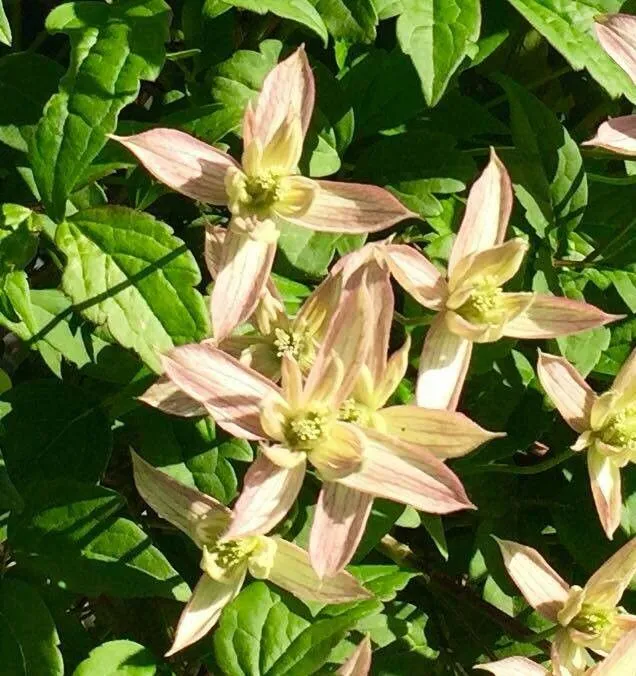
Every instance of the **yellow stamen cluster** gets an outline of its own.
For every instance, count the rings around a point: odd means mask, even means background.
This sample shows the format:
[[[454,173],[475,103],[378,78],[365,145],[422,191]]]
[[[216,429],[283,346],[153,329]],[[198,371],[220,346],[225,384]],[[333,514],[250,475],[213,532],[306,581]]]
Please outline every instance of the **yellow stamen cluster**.
[[[456,311],[466,320],[477,324],[494,324],[498,323],[502,320],[503,300],[503,291],[492,277],[486,276],[477,283],[471,292],[469,297],[461,307]]]
[[[338,414],[339,421],[354,423],[363,426],[368,426],[369,422],[369,412],[353,398],[348,398],[341,405]]]
[[[277,327],[274,331],[275,338],[273,342],[277,351],[276,353],[279,358],[285,356],[294,358],[304,373],[311,367],[315,357],[315,347],[311,336],[305,331],[295,331],[289,332]]]
[[[290,448],[296,450],[309,450],[319,442],[324,439],[330,421],[330,417],[326,409],[313,408],[303,412],[289,419],[287,423],[285,436]]]
[[[267,209],[272,207],[280,198],[280,178],[272,172],[267,172],[262,175],[250,177],[246,177],[245,184],[246,206],[248,205],[256,209]]]
[[[636,451],[636,406],[631,406],[621,410],[610,417],[601,430],[600,435],[602,441],[610,445],[630,451]]]
[[[596,638],[602,636],[613,627],[616,615],[616,611],[613,609],[600,608],[589,604],[584,604],[581,610],[571,622],[569,626],[577,630]]]
[[[258,538],[254,537],[246,537],[224,542],[217,543],[212,547],[207,550],[206,557],[208,564],[208,569],[210,563],[222,571],[231,571],[246,560],[254,550],[258,543]]]

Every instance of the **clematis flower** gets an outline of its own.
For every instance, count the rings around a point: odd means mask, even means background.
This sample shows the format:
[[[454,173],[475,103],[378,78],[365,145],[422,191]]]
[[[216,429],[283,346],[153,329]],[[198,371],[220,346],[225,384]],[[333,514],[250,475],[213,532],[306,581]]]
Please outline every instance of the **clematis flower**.
[[[558,676],[573,676],[583,673],[590,662],[589,650],[603,657],[608,655],[626,634],[636,629],[636,616],[628,614],[618,605],[625,590],[636,573],[636,538],[633,538],[598,569],[583,588],[576,585],[568,586],[535,549],[509,541],[497,540],[508,572],[530,605],[541,614],[558,625],[552,644],[551,658],[553,671]]]
[[[372,336],[366,283],[353,276],[345,286],[343,297],[306,379],[296,361],[288,357],[283,358],[281,388],[229,355],[209,344],[181,346],[162,359],[167,376],[190,397],[202,404],[219,425],[235,436],[261,441],[260,454],[246,474],[243,490],[234,508],[234,520],[228,532],[232,537],[244,536],[270,529],[283,518],[295,500],[302,484],[307,464],[313,465],[324,483],[319,499],[315,524],[325,523],[320,514],[335,514],[344,525],[328,544],[335,551],[328,571],[341,569],[350,559],[357,544],[340,537],[340,531],[362,533],[356,524],[365,522],[374,496],[388,498],[428,512],[447,513],[472,506],[458,478],[435,456],[419,447],[370,430],[364,430],[340,417],[341,406],[352,390],[367,354]],[[323,556],[317,562],[311,557],[318,573],[326,573]]]
[[[365,233],[379,231],[414,215],[386,190],[375,186],[310,179],[299,175],[297,168],[314,105],[314,79],[304,49],[300,48],[276,66],[265,79],[255,106],[248,104],[243,121],[244,149],[241,166],[231,156],[184,133],[173,129],[155,129],[127,137],[113,137],[129,149],[156,178],[175,190],[202,202],[228,207],[231,217],[218,275],[212,296],[212,320],[214,335],[218,341],[225,339],[235,327],[249,317],[258,303],[272,266],[281,222],[289,222],[317,231],[351,233]]]
[[[360,643],[352,654],[335,673],[339,676],[367,676],[370,670],[372,655],[371,642],[369,636],[366,636]]]
[[[377,246],[373,255],[383,257],[399,284],[422,305],[438,312],[428,331],[421,355],[416,394],[418,406],[455,409],[465,379],[474,343],[493,342],[504,336],[519,338],[544,339],[570,334],[606,324],[621,317],[607,314],[592,305],[564,298],[534,293],[506,293],[501,287],[517,273],[527,249],[527,243],[521,238],[504,241],[513,202],[511,183],[505,167],[492,150],[489,164],[470,190],[464,218],[451,252],[446,280],[428,259],[411,247],[390,245],[383,250]],[[357,262],[365,260],[362,254],[358,254]]]
[[[596,665],[589,668],[571,672],[572,676],[633,676],[636,659],[636,629],[624,636],[606,658]],[[558,672],[546,668],[525,657],[512,657],[486,664],[475,665],[476,669],[488,671],[496,676],[561,676]]]
[[[227,534],[233,519],[232,512],[211,497],[181,483],[153,467],[133,452],[133,464],[135,484],[141,496],[158,514],[189,536],[202,551],[201,566],[203,573],[179,620],[173,644],[166,655],[171,655],[199,640],[209,632],[217,622],[223,607],[233,600],[239,592],[248,572],[255,578],[268,580],[302,599],[330,603],[350,602],[372,597],[351,574],[344,572],[328,580],[320,580],[310,565],[308,554],[299,547],[276,536],[266,536],[265,531],[253,533],[246,537],[232,537]]]
[[[564,358],[540,353],[537,370],[539,378],[545,390],[567,423],[580,435],[572,448],[577,451],[587,451],[587,459],[593,497],[601,523],[610,540],[621,521],[621,480],[620,469],[630,462],[636,462],[636,350],[634,350],[617,375],[611,388],[602,395],[596,395],[572,365]]]

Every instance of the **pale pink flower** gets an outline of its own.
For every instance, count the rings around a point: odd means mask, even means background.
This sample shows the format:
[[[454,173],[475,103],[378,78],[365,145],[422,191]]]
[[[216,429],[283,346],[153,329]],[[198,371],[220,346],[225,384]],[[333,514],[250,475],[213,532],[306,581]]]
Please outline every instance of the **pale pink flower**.
[[[282,220],[323,232],[363,233],[379,231],[414,215],[389,192],[379,187],[361,184],[315,180],[298,175],[298,165],[314,105],[314,79],[303,46],[277,65],[265,79],[255,106],[248,104],[243,121],[244,150],[241,167],[231,156],[184,133],[173,129],[155,129],[128,137],[114,137],[131,151],[156,178],[177,191],[200,201],[228,207],[231,213],[228,235],[225,240],[217,277],[212,296],[212,324],[215,338],[220,341],[227,337],[235,327],[251,315],[258,302],[271,270],[279,234],[278,225]]]
[[[505,167],[492,150],[489,164],[470,191],[463,221],[452,249],[445,279],[428,259],[412,247],[387,244],[370,246],[366,251],[355,252],[341,265],[348,269],[367,263],[371,257],[383,260],[399,284],[423,306],[439,312],[428,331],[420,358],[416,397],[418,405],[433,408],[456,408],[471,357],[473,343],[493,342],[504,336],[519,338],[544,339],[574,333],[606,324],[621,317],[607,314],[594,306],[565,298],[533,293],[505,293],[501,287],[517,273],[528,247],[527,243],[520,238],[504,241],[513,202],[511,182]]]
[[[510,541],[498,540],[508,572],[530,605],[549,620],[557,624],[551,654],[552,668],[556,676],[580,676],[591,663],[590,651],[605,658],[626,635],[636,629],[636,616],[628,614],[618,605],[625,590],[636,573],[636,538],[633,538],[598,569],[583,588],[575,585],[570,586],[556,573],[536,550]],[[623,642],[615,659],[622,658],[622,650],[626,648],[633,650],[629,641],[627,645]]]
[[[216,624],[223,608],[239,593],[248,572],[255,578],[268,580],[304,600],[332,603],[348,602],[370,598],[371,594],[349,573],[343,572],[327,580],[320,579],[313,570],[307,553],[299,547],[276,536],[266,536],[266,530],[256,531],[245,537],[228,535],[235,517],[230,510],[209,496],[183,484],[155,468],[133,453],[134,480],[140,495],[158,514],[188,535],[202,551],[201,566],[203,573],[181,615],[173,644],[166,655],[171,655],[204,637]]]
[[[564,358],[540,353],[537,371],[542,385],[566,422],[580,435],[572,448],[577,451],[586,450],[592,492],[599,517],[607,536],[611,539],[620,522],[622,501],[620,469],[630,462],[636,462],[636,350],[634,350],[617,375],[611,388],[600,396],[595,393],[571,364]]]
[[[372,657],[372,651],[370,638],[367,635],[359,644],[349,658],[341,666],[335,673],[339,676],[367,676],[370,670]]]

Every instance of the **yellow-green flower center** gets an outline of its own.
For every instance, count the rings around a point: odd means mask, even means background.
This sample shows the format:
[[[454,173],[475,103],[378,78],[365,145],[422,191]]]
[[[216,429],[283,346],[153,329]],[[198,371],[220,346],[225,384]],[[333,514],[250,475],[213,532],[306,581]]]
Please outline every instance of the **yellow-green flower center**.
[[[341,405],[338,414],[339,420],[356,424],[364,427],[369,425],[370,419],[370,414],[368,409],[353,398],[348,398]]]
[[[245,199],[243,200],[246,205],[256,209],[270,209],[280,198],[280,177],[272,172],[268,172],[257,176],[246,176],[245,181]]]
[[[469,297],[461,306],[457,311],[463,318],[472,323],[479,324],[497,324],[503,319],[503,305],[504,295],[502,290],[491,276],[487,276],[477,282],[471,292]]]
[[[223,581],[233,576],[247,561],[259,544],[259,537],[252,536],[221,542],[217,542],[208,547],[204,547],[201,564],[201,568],[212,578],[219,581]]]
[[[303,372],[305,372],[312,366],[315,356],[315,347],[311,335],[305,331],[297,331],[289,332],[277,327],[274,331],[275,338],[273,342],[277,351],[276,353],[279,358],[285,356],[294,358]]]
[[[578,614],[571,622],[569,626],[577,630],[594,637],[599,637],[603,635],[612,628],[617,612],[613,609],[607,609],[588,604],[584,604]]]
[[[286,441],[291,449],[301,451],[309,451],[325,438],[331,421],[331,417],[326,407],[313,407],[293,416],[287,421],[285,433]]]
[[[636,405],[624,408],[614,415],[609,418],[600,431],[599,435],[602,441],[612,446],[631,451],[636,451]]]

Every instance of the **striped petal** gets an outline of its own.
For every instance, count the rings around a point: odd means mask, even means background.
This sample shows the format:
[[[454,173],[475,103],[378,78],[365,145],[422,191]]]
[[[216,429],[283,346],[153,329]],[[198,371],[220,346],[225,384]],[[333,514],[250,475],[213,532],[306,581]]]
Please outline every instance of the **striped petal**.
[[[590,672],[590,676],[633,676],[634,672],[634,666],[636,662],[636,629],[624,635],[612,650],[608,657],[604,660]]]
[[[162,363],[168,377],[181,389],[194,399],[202,404],[219,425],[235,436],[248,439],[261,439],[266,437],[260,422],[260,412],[261,404],[266,398],[281,397],[279,388],[259,373],[245,366],[229,355],[208,343],[185,345],[174,349],[167,355],[162,357]]]
[[[176,191],[201,202],[222,205],[228,203],[224,180],[228,167],[239,167],[235,160],[229,155],[183,132],[174,129],[158,128],[127,137],[110,136],[134,154],[145,168],[158,180]]]
[[[615,13],[617,14],[599,15],[595,17],[595,28],[598,39],[604,49],[609,55],[630,77],[636,84],[636,17],[623,13]]]
[[[485,170],[473,185],[469,193],[465,214],[449,259],[449,276],[453,276],[457,264],[464,258],[470,255],[490,248],[503,242],[513,204],[513,194],[510,178],[506,169],[492,149],[490,160]]]
[[[206,409],[197,401],[193,399],[183,391],[167,377],[162,376],[149,388],[139,398],[139,400],[168,414],[184,417],[195,417],[208,415]]]
[[[580,433],[590,428],[590,417],[592,408],[597,396],[578,372],[565,358],[539,352],[537,371],[539,379],[544,389],[567,423],[576,431]]]
[[[321,490],[314,515],[310,536],[309,551],[312,566],[320,578],[331,577],[340,572],[350,562],[363,535],[373,502],[373,497],[334,482],[324,482]]]
[[[418,218],[415,214],[402,205],[400,201],[385,189],[374,185],[317,180],[318,189],[310,206],[305,213],[287,219],[298,225],[315,231],[343,233],[347,234],[376,232],[387,228],[407,218]]]
[[[472,342],[447,330],[444,316],[438,316],[431,325],[427,333],[420,358],[416,391],[416,397],[417,405],[426,408],[455,410],[457,406],[469,365],[472,351]]]
[[[337,676],[368,676],[371,667],[372,651],[371,642],[369,636],[366,636],[358,645],[352,654],[340,668],[336,672]]]
[[[631,403],[636,396],[636,350],[635,348],[622,366],[613,383],[612,390],[618,393],[623,401]]]
[[[500,547],[507,571],[530,605],[550,620],[557,622],[557,614],[568,598],[568,586],[537,551],[531,548],[511,541],[497,540]]]
[[[610,541],[614,533],[620,524],[622,508],[621,485],[621,478],[620,469],[611,456],[599,452],[591,448],[587,454],[587,461],[591,487],[595,505],[602,527]]]
[[[552,669],[555,676],[580,676],[586,672],[587,665],[589,664],[589,654],[586,649],[574,642],[567,631],[563,629],[558,629],[552,643],[551,654]]]
[[[302,600],[315,601],[326,603],[340,603],[361,600],[371,598],[372,594],[365,589],[351,574],[343,571],[330,578],[321,579],[314,570],[310,562],[308,553],[296,545],[277,537],[272,537],[277,545],[273,564],[268,576],[270,581],[293,594]]]
[[[262,453],[249,468],[244,478],[243,489],[232,510],[232,522],[223,539],[233,539],[246,536],[266,534],[285,517],[298,496],[305,476],[305,463],[300,463],[291,468],[282,467],[274,463]]]
[[[496,676],[549,676],[550,672],[542,666],[525,657],[511,657],[495,662],[475,665],[474,668],[490,672]]]
[[[613,608],[617,606],[624,593],[636,574],[636,538],[633,537],[600,567],[590,578],[584,588],[585,594],[585,602],[607,608]]]
[[[624,315],[611,315],[592,305],[566,298],[546,295],[536,294],[533,301],[528,308],[506,324],[504,328],[504,335],[517,338],[545,339],[568,335],[607,324],[624,317]]]
[[[607,120],[600,125],[595,136],[591,139],[583,143],[584,146],[599,147],[615,153],[628,156],[632,156],[636,155],[636,115],[630,115]]]
[[[394,304],[394,296],[391,284],[389,271],[372,261],[367,267],[366,283],[369,296],[370,324],[373,329],[373,338],[370,342],[366,364],[373,378],[374,383],[378,383],[384,374],[387,366],[387,355],[393,318]]]
[[[211,313],[214,336],[217,341],[221,341],[229,336],[233,329],[248,318],[252,314],[262,295],[268,281],[276,250],[276,244],[257,239],[230,230],[226,235],[224,243],[218,275],[215,282],[211,298]]]

